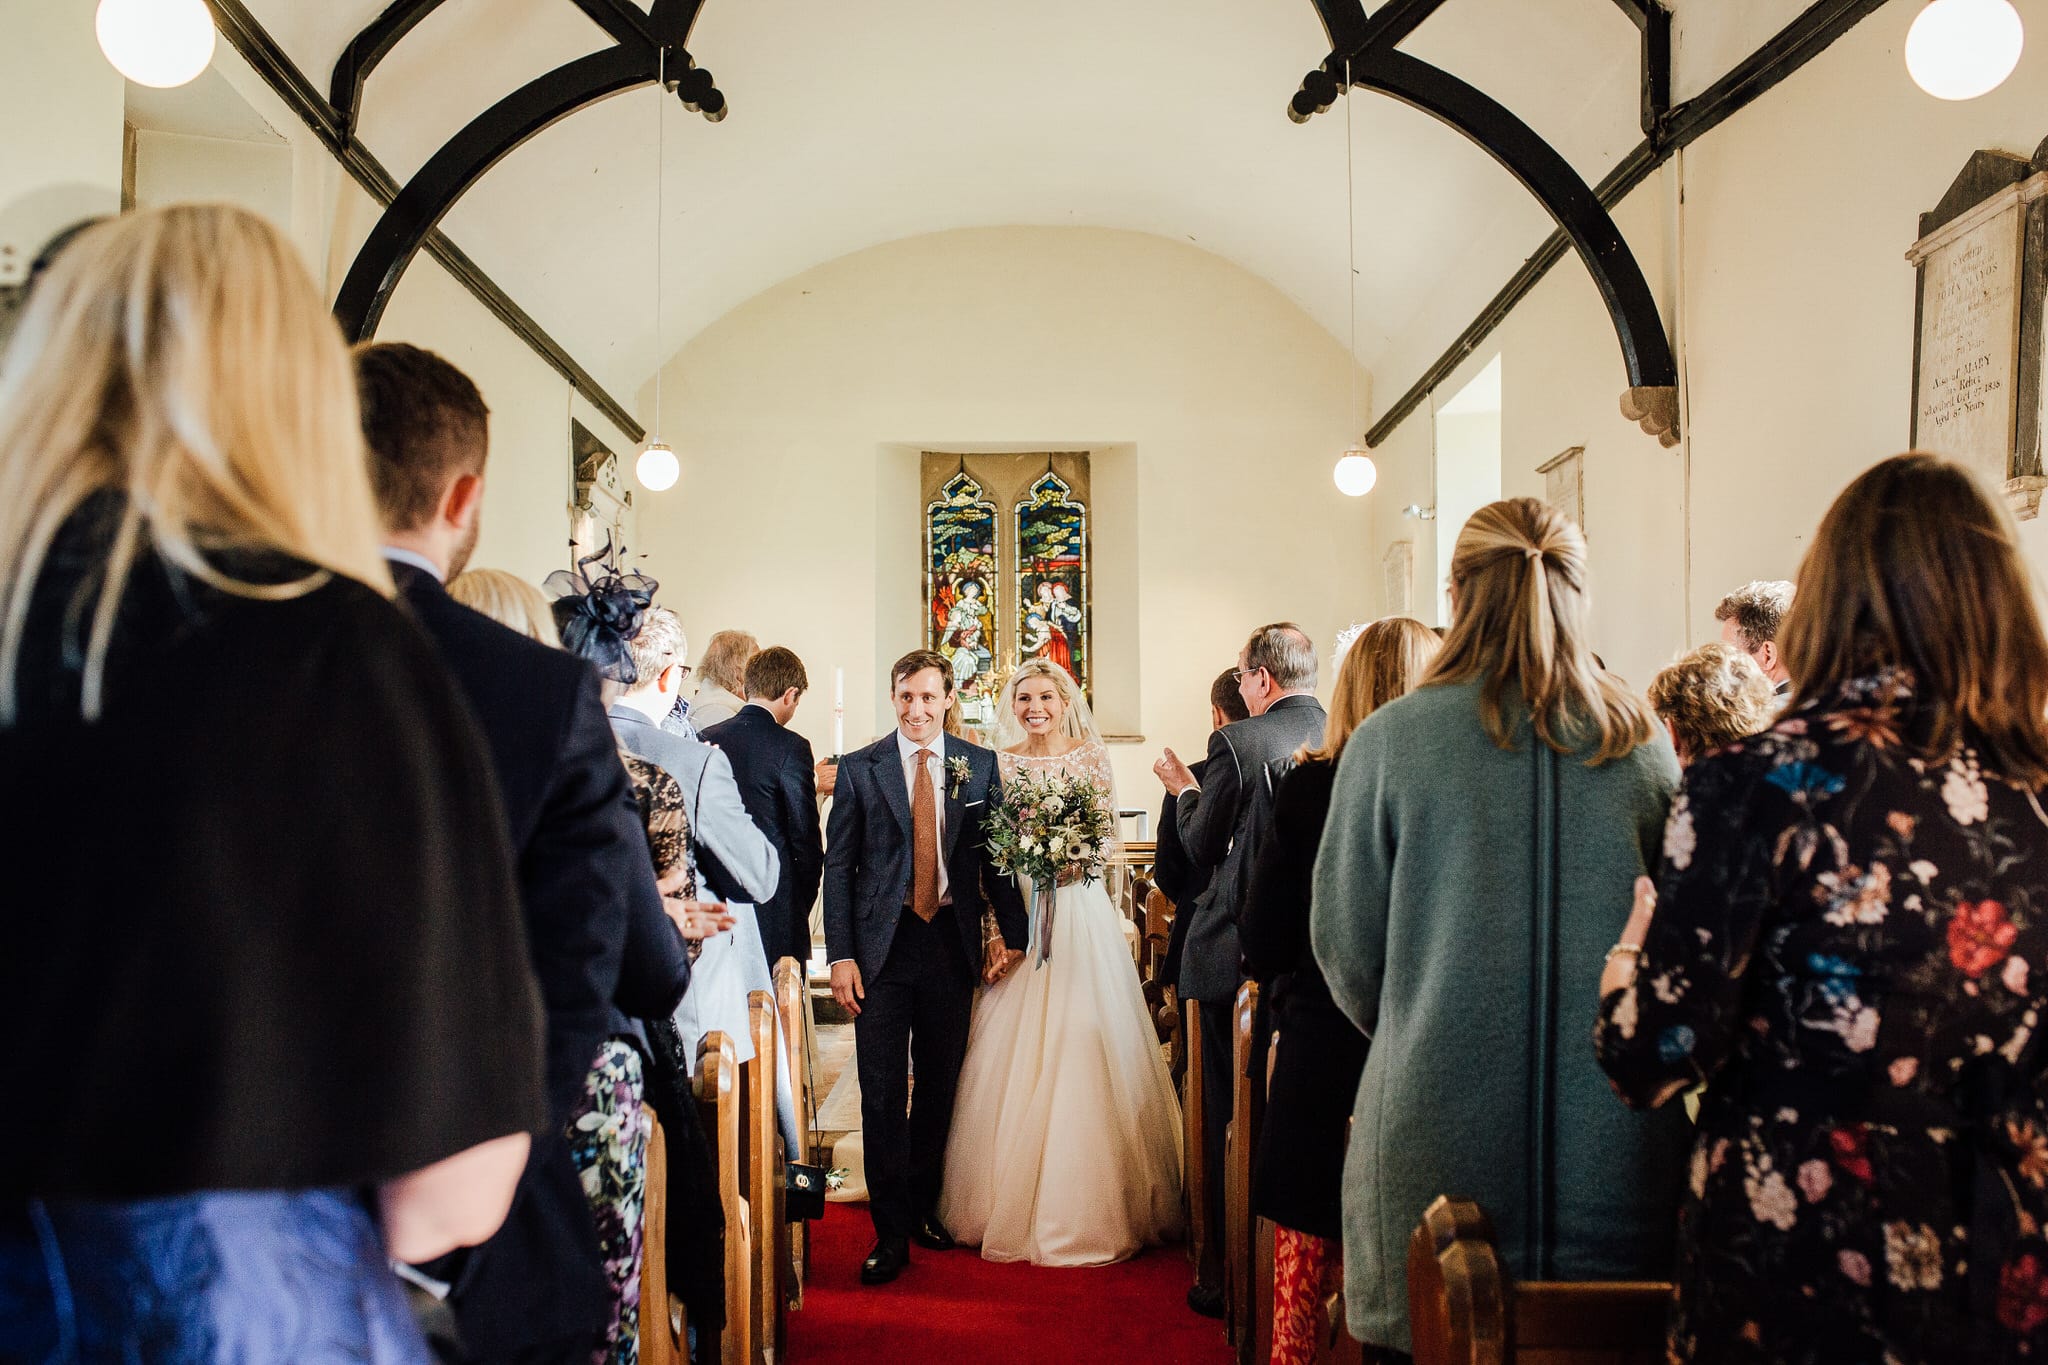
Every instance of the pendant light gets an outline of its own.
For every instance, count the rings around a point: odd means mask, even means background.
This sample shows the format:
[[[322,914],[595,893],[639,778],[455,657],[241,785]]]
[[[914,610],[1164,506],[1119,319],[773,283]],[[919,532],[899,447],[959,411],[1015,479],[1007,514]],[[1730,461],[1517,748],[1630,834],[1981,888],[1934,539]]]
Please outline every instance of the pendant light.
[[[214,21],[203,0],[100,0],[95,15],[95,32],[100,47],[109,62],[125,79],[154,88],[172,88],[190,83],[207,69],[214,55],[216,36]]]
[[[658,56],[657,123],[657,211],[655,217],[656,288],[654,292],[658,363],[656,381],[654,424],[647,443],[637,458],[635,470],[639,483],[650,492],[666,491],[677,483],[680,473],[679,460],[671,447],[660,438],[662,379],[667,362],[663,322],[663,278],[665,151],[665,114],[668,91],[665,76],[665,47]]]
[[[1939,99],[1954,101],[1970,100],[1991,92],[2012,75],[2025,45],[2022,18],[2009,0],[1931,0],[1914,20],[1905,42],[1904,57],[1910,76],[1923,91]]]
[[[1346,162],[1347,226],[1347,289],[1349,332],[1347,360],[1350,377],[1351,407],[1354,423],[1363,425],[1358,403],[1356,321],[1355,202],[1353,163],[1350,65],[1348,57],[1345,64],[1344,103]],[[1377,468],[1367,447],[1361,441],[1346,449],[1333,468],[1333,479],[1340,492],[1349,497],[1362,497],[1371,491],[1377,480]]]

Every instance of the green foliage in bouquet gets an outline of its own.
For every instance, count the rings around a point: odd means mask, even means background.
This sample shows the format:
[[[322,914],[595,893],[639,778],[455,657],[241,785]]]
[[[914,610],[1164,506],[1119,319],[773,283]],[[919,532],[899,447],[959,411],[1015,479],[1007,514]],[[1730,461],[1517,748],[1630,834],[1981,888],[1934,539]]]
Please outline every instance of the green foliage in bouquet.
[[[1005,875],[1025,875],[1041,888],[1097,880],[1104,869],[1116,828],[1104,791],[1085,776],[1024,770],[1005,783],[996,818],[990,823],[987,850],[991,863]]]

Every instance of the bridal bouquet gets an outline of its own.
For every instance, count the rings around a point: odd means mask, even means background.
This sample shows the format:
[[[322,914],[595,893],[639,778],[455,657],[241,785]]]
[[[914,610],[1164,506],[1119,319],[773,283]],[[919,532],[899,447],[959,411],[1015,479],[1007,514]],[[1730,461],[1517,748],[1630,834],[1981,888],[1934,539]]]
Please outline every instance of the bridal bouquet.
[[[1037,773],[1025,770],[1006,783],[996,817],[989,825],[987,852],[990,863],[1005,875],[1030,877],[1034,890],[1033,936],[1038,942],[1040,967],[1049,959],[1053,916],[1059,885],[1096,880],[1103,871],[1116,826],[1103,789],[1084,776],[1055,772]]]

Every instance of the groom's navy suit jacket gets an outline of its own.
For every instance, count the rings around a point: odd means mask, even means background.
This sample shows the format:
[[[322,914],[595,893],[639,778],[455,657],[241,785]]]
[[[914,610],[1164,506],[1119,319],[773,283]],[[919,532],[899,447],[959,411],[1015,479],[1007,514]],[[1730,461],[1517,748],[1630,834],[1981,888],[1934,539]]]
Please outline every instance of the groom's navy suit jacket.
[[[876,981],[886,961],[912,885],[912,803],[895,731],[879,741],[847,757],[840,765],[828,823],[823,885],[825,930],[829,960],[853,959],[866,982]],[[953,922],[964,951],[961,962],[972,975],[981,965],[981,923],[984,907],[992,905],[1005,941],[1014,948],[1025,944],[1028,918],[1014,880],[986,866],[983,826],[1001,797],[1001,781],[994,752],[947,735],[942,740],[938,796],[944,810],[941,856],[947,869],[951,906],[940,908],[938,923]],[[953,781],[953,759],[965,757],[969,775],[963,783]]]

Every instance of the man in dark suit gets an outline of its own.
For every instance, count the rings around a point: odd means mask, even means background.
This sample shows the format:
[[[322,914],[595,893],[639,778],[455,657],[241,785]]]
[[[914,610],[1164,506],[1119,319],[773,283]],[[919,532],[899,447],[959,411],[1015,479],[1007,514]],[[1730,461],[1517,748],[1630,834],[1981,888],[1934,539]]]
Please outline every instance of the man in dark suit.
[[[1278,623],[1255,630],[1241,654],[1235,677],[1249,718],[1216,730],[1211,736],[1201,782],[1169,748],[1153,769],[1174,799],[1177,831],[1193,864],[1217,867],[1213,879],[1189,912],[1178,976],[1180,998],[1199,1002],[1204,1042],[1202,1061],[1207,1095],[1231,1095],[1231,1007],[1242,978],[1236,922],[1256,852],[1248,835],[1256,804],[1254,797],[1266,765],[1322,738],[1328,717],[1313,695],[1317,680],[1317,655],[1308,635],[1293,623]],[[1191,1308],[1213,1316],[1222,1316],[1221,1264],[1204,1264],[1188,1297]],[[1204,1137],[1208,1170],[1222,1171],[1228,1104],[1208,1105]],[[1222,1180],[1213,1180],[1212,1226],[1223,1227]]]
[[[411,346],[382,344],[359,349],[356,362],[365,431],[393,575],[415,618],[439,647],[485,732],[516,851],[529,952],[545,1005],[545,1052],[552,1127],[537,1137],[511,1213],[499,1234],[461,1259],[423,1268],[426,1278],[446,1284],[466,1351],[477,1361],[587,1362],[610,1315],[610,1293],[593,1220],[565,1136],[592,1066],[611,1031],[629,915],[662,912],[648,850],[602,702],[598,677],[587,663],[533,641],[453,601],[441,585],[464,567],[477,539],[487,444],[487,410],[473,382],[444,360]]]
[[[952,669],[946,657],[921,649],[896,662],[890,676],[898,729],[840,764],[830,818],[824,880],[824,918],[834,997],[856,1016],[858,1078],[861,1085],[865,1165],[877,1242],[861,1269],[862,1284],[887,1283],[908,1263],[908,1241],[936,1250],[950,1249],[954,1241],[932,1213],[942,1185],[942,1164],[982,958],[981,915],[992,904],[1004,941],[1015,952],[1026,941],[1027,913],[1014,881],[986,865],[984,827],[1001,799],[1001,783],[995,753],[943,733],[945,716],[954,703]],[[917,1077],[914,1109],[907,1114],[911,1065]]]
[[[776,645],[755,653],[744,669],[746,704],[733,718],[702,731],[699,737],[721,750],[730,762],[747,813],[780,854],[780,876],[775,892],[756,908],[763,946],[771,967],[787,955],[805,963],[810,958],[810,911],[821,881],[823,857],[812,750],[807,740],[787,728],[809,683],[804,665],[793,651]],[[707,877],[713,858],[704,856]]]
[[[1163,980],[1177,982],[1183,944],[1195,901],[1207,889],[1216,869],[1214,865],[1195,865],[1181,839],[1176,814],[1177,796],[1171,790],[1165,794],[1159,822],[1154,867],[1154,882],[1177,909],[1161,971]],[[1238,687],[1235,668],[1221,672],[1213,682],[1210,693],[1212,733],[1250,716]],[[1207,760],[1198,760],[1186,766],[1195,784],[1199,787]]]

